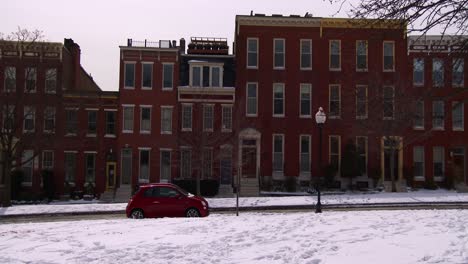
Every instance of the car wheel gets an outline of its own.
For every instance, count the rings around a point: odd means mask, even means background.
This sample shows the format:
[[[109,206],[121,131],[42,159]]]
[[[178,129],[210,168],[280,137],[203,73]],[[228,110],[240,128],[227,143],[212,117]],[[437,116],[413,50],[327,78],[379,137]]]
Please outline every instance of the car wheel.
[[[198,210],[194,208],[189,208],[186,212],[186,217],[200,217],[200,214]]]
[[[143,219],[144,217],[143,211],[139,209],[134,209],[131,213],[130,217],[134,219]]]

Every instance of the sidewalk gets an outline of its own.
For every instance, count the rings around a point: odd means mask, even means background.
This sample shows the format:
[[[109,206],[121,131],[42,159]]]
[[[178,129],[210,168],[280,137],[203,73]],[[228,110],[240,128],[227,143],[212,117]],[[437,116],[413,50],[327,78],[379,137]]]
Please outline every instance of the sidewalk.
[[[464,208],[468,205],[468,193],[456,193],[455,191],[437,190],[435,191],[424,190],[404,193],[387,193],[383,192],[379,193],[365,194],[349,193],[338,195],[322,195],[321,200],[324,209],[357,208],[361,207],[366,208],[393,208],[423,206],[435,205],[444,206],[460,206]],[[91,201],[79,201],[61,202],[57,201],[49,204],[25,205],[16,205],[6,208],[0,207],[0,219],[3,218],[25,216],[60,215],[119,214],[125,211],[126,203],[101,203],[97,200]],[[289,209],[294,210],[309,209],[313,209],[317,201],[317,196],[290,196],[288,197],[243,197],[239,198],[239,206],[241,211],[270,210],[284,210]],[[210,208],[212,212],[221,211],[233,211],[236,207],[236,198],[207,198]]]

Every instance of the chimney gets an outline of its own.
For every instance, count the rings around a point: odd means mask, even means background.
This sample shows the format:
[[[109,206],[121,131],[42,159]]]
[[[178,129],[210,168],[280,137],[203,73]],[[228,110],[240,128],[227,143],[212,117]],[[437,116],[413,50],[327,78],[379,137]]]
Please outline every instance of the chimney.
[[[177,46],[176,40],[172,40],[172,48],[176,48],[177,47],[176,44]]]
[[[72,58],[72,71],[73,89],[78,90],[80,87],[80,73],[81,69],[80,60],[81,53],[80,46],[76,43],[71,38],[69,39],[65,39],[64,41],[64,45],[66,49],[70,51]]]
[[[186,43],[184,38],[181,38],[180,41],[180,45],[179,47],[181,54],[185,54],[185,45]]]

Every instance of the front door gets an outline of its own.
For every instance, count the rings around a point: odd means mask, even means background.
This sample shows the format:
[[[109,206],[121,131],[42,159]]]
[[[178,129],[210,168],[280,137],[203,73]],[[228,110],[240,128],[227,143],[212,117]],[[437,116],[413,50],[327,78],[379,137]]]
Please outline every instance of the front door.
[[[231,158],[229,157],[225,157],[220,160],[220,165],[221,183],[223,185],[229,185],[231,184],[232,174],[232,169]]]
[[[255,147],[243,147],[242,150],[242,177],[245,178],[256,178],[257,153]]]
[[[457,149],[453,149],[453,176],[456,184],[457,183],[461,183],[465,180],[465,184],[468,184],[468,179],[465,178],[465,160],[464,149],[462,148],[455,148]]]
[[[106,167],[106,174],[107,182],[106,187],[109,191],[109,189],[113,189],[115,188],[116,178],[115,171],[116,173],[116,163],[114,162],[107,162]]]
[[[385,181],[390,181],[392,180],[391,175],[391,151],[389,150],[385,150],[384,157],[384,173]],[[394,177],[395,181],[398,181],[399,177],[399,165],[398,150],[394,151],[394,171],[393,169]]]

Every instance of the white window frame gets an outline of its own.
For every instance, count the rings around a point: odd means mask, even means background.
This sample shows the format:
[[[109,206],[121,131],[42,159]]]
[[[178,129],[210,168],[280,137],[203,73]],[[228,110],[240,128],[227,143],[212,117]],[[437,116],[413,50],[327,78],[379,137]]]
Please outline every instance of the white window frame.
[[[286,63],[285,58],[286,46],[285,48],[286,42],[284,38],[274,38],[273,41],[273,69],[278,70],[282,70],[286,68],[285,65]],[[282,41],[283,43],[283,48],[282,52],[277,52],[276,49],[276,41]],[[279,66],[276,65],[277,61],[276,60],[276,56],[277,54],[280,55],[282,54],[283,61],[283,65]]]
[[[387,40],[382,42],[382,68],[383,72],[395,72],[396,65],[395,46],[395,41],[391,41]],[[390,69],[386,69],[385,66],[385,45],[391,43],[392,45],[392,68]]]
[[[167,62],[163,63],[162,64],[162,90],[165,91],[172,91],[174,86],[174,73],[175,67],[174,63],[170,63]],[[168,86],[166,87],[164,83],[165,79],[164,80],[165,72],[165,66],[171,66],[172,70],[171,77],[171,84],[172,84],[169,88]]]
[[[192,127],[193,109],[193,104],[189,103],[183,103],[182,106],[182,110],[181,108],[182,113],[181,120],[181,130],[184,131],[192,131]],[[189,107],[190,109],[190,126],[185,127],[184,125],[184,121],[186,117],[184,109]]]
[[[312,85],[309,83],[302,83],[300,84],[299,95],[299,113],[300,118],[312,118]],[[303,97],[302,99],[303,89],[308,89],[308,93],[309,107],[309,114],[303,114],[302,111],[302,105]]]
[[[313,55],[312,57],[313,45],[312,39],[300,39],[300,50],[299,54],[300,58],[300,70],[312,70],[312,61]],[[303,59],[302,61],[303,54],[304,56],[309,55],[310,62],[310,66],[308,67],[303,67]],[[310,46],[309,53],[303,53],[303,43],[306,42],[310,43]]]
[[[215,116],[214,109],[214,104],[203,104],[203,131],[206,132],[213,132],[214,130],[214,114]],[[207,128],[206,119],[207,109],[210,108],[211,108],[211,114],[212,112],[211,121],[211,128]]]
[[[445,70],[444,59],[442,58],[434,57],[436,58],[432,58],[432,86],[435,87],[440,88],[444,87],[445,83]],[[441,74],[441,83],[436,83],[436,75],[435,73],[440,71],[437,70],[440,70]],[[436,62],[440,62],[440,69],[437,69],[436,66]]]
[[[49,94],[55,94],[57,89],[57,68],[47,68],[45,72],[44,91],[44,93]],[[48,90],[48,81],[54,81],[55,83],[53,90]]]
[[[456,58],[452,58],[452,87],[459,88],[460,88],[464,87],[465,83],[465,67],[464,58],[462,57],[454,57]],[[461,73],[462,77],[461,84],[455,84],[453,80],[455,79],[455,73]],[[458,66],[457,60],[458,61],[460,61],[461,68],[461,72],[459,71],[455,71],[459,68],[455,66]]]
[[[124,70],[123,83],[123,87],[124,89],[133,90],[135,89],[136,80],[135,75],[136,77],[136,62],[134,61],[124,61]],[[133,65],[134,70],[133,79],[133,86],[126,86],[126,79],[127,65],[131,65],[129,64]]]
[[[272,168],[273,174],[279,174],[283,175],[284,173],[284,163],[285,165],[284,158],[284,154],[285,150],[284,147],[285,143],[285,139],[284,134],[272,134]],[[282,161],[281,159],[282,163],[281,170],[276,170],[275,165],[275,154],[277,153],[281,153]],[[282,148],[281,152],[276,151],[275,148],[275,137],[280,137],[282,142]]]
[[[135,110],[134,112],[135,105],[131,104],[123,104],[122,107],[122,133],[133,133],[134,127],[134,122]],[[125,115],[125,108],[132,109],[132,116],[131,120],[128,121],[131,122],[131,129],[124,129],[126,128]]]
[[[25,78],[24,93],[36,93],[37,91],[37,68],[35,67],[25,67]],[[28,81],[32,81],[33,79],[34,83],[34,89],[30,90],[27,90],[28,86],[27,85]],[[28,72],[31,71],[32,73],[32,75]]]
[[[425,80],[425,58],[423,57],[414,57],[413,60],[413,86],[424,86]],[[415,67],[418,62],[418,61],[422,61],[422,81],[420,82],[416,82],[415,79],[416,67]]]
[[[44,110],[44,120],[43,129],[44,133],[53,133],[55,132],[56,122],[56,108],[54,107],[46,107]],[[46,125],[47,120],[53,120],[53,128],[49,130],[45,128],[47,127]],[[53,118],[50,118],[51,117]]]
[[[330,84],[329,87],[329,119],[340,119],[341,117],[341,85],[339,84]],[[338,115],[332,115],[331,109],[332,109],[331,105],[332,99],[331,94],[332,96],[332,89],[333,87],[337,87],[338,91]]]
[[[329,147],[328,151],[329,155],[329,158],[328,161],[330,165],[332,160],[332,156],[338,155],[338,166],[337,171],[338,175],[339,175],[341,168],[341,136],[339,135],[329,135]],[[338,153],[333,153],[331,152],[331,148],[332,138],[337,138],[338,140]]]
[[[414,146],[413,149],[413,168],[416,166],[414,166],[415,162],[422,162],[422,175],[414,175],[414,179],[416,181],[424,181],[425,179],[425,151],[424,146]],[[422,151],[422,161],[416,161],[416,149],[421,149]],[[414,174],[414,170],[413,169],[413,174]]]
[[[272,95],[273,100],[272,105],[273,103],[272,110],[272,116],[281,118],[285,117],[285,104],[285,84],[283,83],[273,83],[273,97]],[[281,97],[282,103],[282,113],[278,114],[275,113],[275,100],[281,100],[276,98],[275,97],[275,89],[276,87],[281,88],[282,92],[282,99]]]
[[[183,179],[191,179],[192,171],[191,165],[192,157],[192,151],[190,147],[187,147],[181,146],[180,151],[181,155],[180,160],[180,173],[179,177]],[[184,175],[184,159],[182,154],[185,150],[186,151],[190,154],[188,154],[188,159],[187,164],[188,168],[186,168],[188,175]]]
[[[432,102],[432,129],[435,130],[444,130],[445,128],[445,105],[444,101],[438,100]],[[440,126],[435,123],[437,119],[436,115],[436,111],[435,111],[437,104],[441,104],[442,108],[442,118],[441,116],[442,121],[442,125]]]
[[[359,148],[359,139],[363,139],[365,143],[364,148],[365,166],[365,173],[360,176],[364,176],[368,175],[368,137],[366,136],[356,136],[356,142],[355,140],[356,148],[356,152],[359,157],[359,158],[363,156],[362,154],[358,152]],[[358,166],[359,168],[359,165]]]
[[[440,182],[444,180],[446,171],[445,166],[445,150],[443,146],[433,146],[433,167],[432,169],[433,173],[433,177],[434,181]],[[435,176],[435,166],[436,162],[441,162],[442,164],[442,175]],[[436,158],[436,151],[437,149],[441,150],[442,154],[441,156],[442,160],[441,161],[437,161]]]
[[[152,105],[140,105],[140,134],[151,134],[152,126]],[[149,111],[149,118],[148,123],[149,121],[149,127],[148,129],[144,129],[143,126],[143,111],[144,109],[148,109]]]
[[[97,168],[96,164],[97,152],[93,151],[84,151],[85,174],[84,176],[85,180],[85,184],[91,182],[91,183],[95,183],[96,181],[96,172]],[[93,167],[92,167],[88,168],[87,159],[88,155],[89,157],[91,155],[93,158]],[[88,180],[88,170],[91,168],[92,170],[92,179],[90,180]]]
[[[117,121],[118,117],[117,112],[119,110],[115,109],[104,109],[105,117],[105,133],[104,137],[110,138],[114,138],[116,137],[117,129]],[[114,114],[114,132],[113,134],[109,134],[107,129],[109,124],[107,116],[109,112],[113,112]]]
[[[23,132],[26,133],[31,133],[35,131],[36,127],[35,116],[36,118],[35,112],[35,108],[32,106],[24,106],[23,125]],[[32,129],[26,129],[26,121],[29,119],[33,120],[32,121]],[[32,118],[27,118],[30,117]]]
[[[159,181],[167,183],[171,181],[172,175],[172,149],[162,148],[160,148],[160,174]],[[168,152],[169,154],[169,174],[167,179],[163,178],[163,157],[162,153],[164,152]]]
[[[153,86],[154,65],[154,62],[141,61],[141,89],[144,90],[152,90]],[[151,72],[150,70],[151,76],[150,74],[151,78],[150,80],[151,84],[150,86],[145,86],[144,83],[144,66],[146,65],[151,65]],[[135,72],[136,74],[136,71]]]
[[[26,149],[22,152],[21,163],[21,167],[24,172],[24,168],[30,168],[31,170],[30,181],[25,181],[30,177],[26,177],[26,173],[23,174],[25,175],[24,179],[21,184],[23,186],[32,186],[32,184],[34,180],[34,172],[35,168],[34,164],[35,160],[34,154],[34,150],[30,149]],[[26,157],[26,154],[24,153],[31,153],[31,155]]]
[[[173,106],[169,106],[165,105],[163,106],[161,106],[161,134],[172,134],[173,126],[172,124],[173,120]],[[170,124],[170,127],[168,128],[164,127],[164,118],[163,111],[170,111],[170,119],[168,124]]]
[[[232,113],[233,105],[231,104],[223,104],[221,105],[222,109],[222,127],[221,131],[224,132],[232,132]],[[226,113],[226,109],[229,109],[229,114]]]
[[[422,120],[422,126],[417,125],[413,123],[413,129],[416,130],[424,130],[425,128],[425,105],[424,101],[419,100],[419,101],[414,102],[416,103],[415,115],[417,115],[419,111],[420,110],[422,110],[421,113],[422,114],[419,118],[423,119]],[[422,106],[422,109],[420,109],[419,108],[419,106]]]
[[[223,76],[224,72],[222,71],[224,70],[222,66],[210,66],[210,74],[209,78],[210,87],[215,88],[219,88],[223,87]],[[214,86],[213,83],[213,69],[215,69],[215,68],[219,69],[219,74],[218,79],[219,77],[218,83],[219,81],[219,86]]]
[[[44,171],[44,169],[52,170],[54,167],[54,151],[52,150],[43,150],[42,153],[42,158],[41,167]],[[48,165],[47,166],[46,162],[49,162],[45,160],[46,157],[46,153],[50,153],[51,157],[50,163],[52,164]]]
[[[356,85],[356,119],[362,120],[368,118],[368,86],[366,85]],[[363,115],[359,115],[358,111],[359,107],[358,108],[359,104],[364,104],[365,106],[365,114]],[[364,101],[360,100],[359,96],[359,88],[361,88],[365,89],[365,96]]]
[[[86,133],[86,136],[89,137],[96,137],[98,130],[98,124],[99,114],[98,110],[100,109],[85,109],[87,113]],[[96,113],[95,128],[95,129],[94,133],[90,133],[89,129],[90,119],[89,121],[89,116],[91,112],[92,112]]]
[[[247,38],[246,43],[246,68],[249,69],[258,69],[259,65],[259,38]],[[248,60],[250,52],[251,53],[255,53],[256,55],[256,65],[249,65],[249,60]],[[251,51],[249,51],[249,41],[252,40],[256,42],[256,50],[255,52]]]
[[[246,85],[246,116],[249,117],[257,117],[258,115],[258,83],[256,82],[248,82]],[[254,114],[248,112],[249,99],[253,99],[253,97],[249,97],[249,85],[254,85],[255,87],[256,96],[255,97],[255,106],[256,106]]]
[[[452,130],[455,131],[464,131],[464,102],[460,102],[454,101],[452,103]],[[455,120],[455,106],[457,105],[461,106],[461,127],[456,127]]]
[[[368,41],[366,40],[356,40],[356,47],[355,52],[356,50],[356,56],[355,60],[356,64],[356,72],[367,72],[369,67],[368,60]],[[359,68],[358,63],[358,57],[360,56],[358,46],[359,48],[359,43],[362,43],[362,41],[365,45],[365,51],[366,67],[364,68]]]
[[[4,69],[4,91],[9,93],[16,92],[16,84],[17,80],[16,67],[12,66],[6,66]],[[11,79],[14,79],[14,86],[12,90],[8,90],[7,87],[7,79],[10,79],[7,77],[15,77]],[[14,72],[10,72],[11,69]],[[11,74],[13,76],[8,76]]]
[[[306,176],[310,176],[311,164],[311,135],[307,134],[300,134],[299,139],[299,167],[300,175]],[[305,171],[302,170],[302,155],[304,154],[302,151],[302,139],[304,138],[308,138],[308,153],[306,153],[308,156],[308,169]]]
[[[65,108],[65,135],[68,136],[75,136],[78,134],[79,130],[79,108],[75,108],[71,107],[72,108]],[[68,124],[70,124],[70,122],[67,118],[67,112],[70,112],[68,111],[73,112],[76,114],[76,122],[72,123],[75,125],[74,130],[73,132],[69,132],[68,129]]]
[[[341,57],[342,54],[341,49],[341,40],[335,39],[330,39],[329,42],[329,71],[341,71],[342,62]],[[332,55],[338,55],[339,66],[336,68],[332,67]],[[332,54],[332,43],[334,42],[337,41],[338,45],[338,54]]]
[[[382,111],[382,114],[383,120],[393,120],[395,117],[395,87],[391,85],[384,85],[382,89],[382,96],[384,104]],[[392,88],[392,96],[391,100],[392,106],[392,115],[391,117],[385,116],[385,102],[390,102],[390,100],[386,100],[385,95],[385,89],[387,88]]]
[[[64,181],[67,182],[73,186],[76,185],[73,183],[75,183],[77,175],[76,170],[77,172],[78,158],[78,152],[76,151],[64,151]],[[67,160],[66,158],[67,154],[72,154],[74,158],[74,167],[71,171],[73,174],[71,179],[69,178],[67,178],[67,163],[66,165]]]
[[[151,174],[151,148],[147,147],[140,147],[138,148],[139,152],[138,169],[138,183],[148,183],[150,182]],[[148,151],[148,179],[145,179],[141,178],[141,155],[142,151]]]
[[[203,87],[203,65],[197,64],[195,65],[190,65],[190,78],[189,83],[191,87]],[[200,82],[200,85],[195,86],[193,82],[194,73],[194,68],[200,68],[199,78]]]
[[[205,147],[203,148],[202,159],[202,179],[212,179],[213,177],[213,160],[214,162],[213,155],[213,148],[211,147]],[[205,158],[205,154],[209,151],[209,163],[204,163],[206,162]],[[205,168],[206,164],[209,164],[209,172],[208,176],[206,173],[207,171]]]

